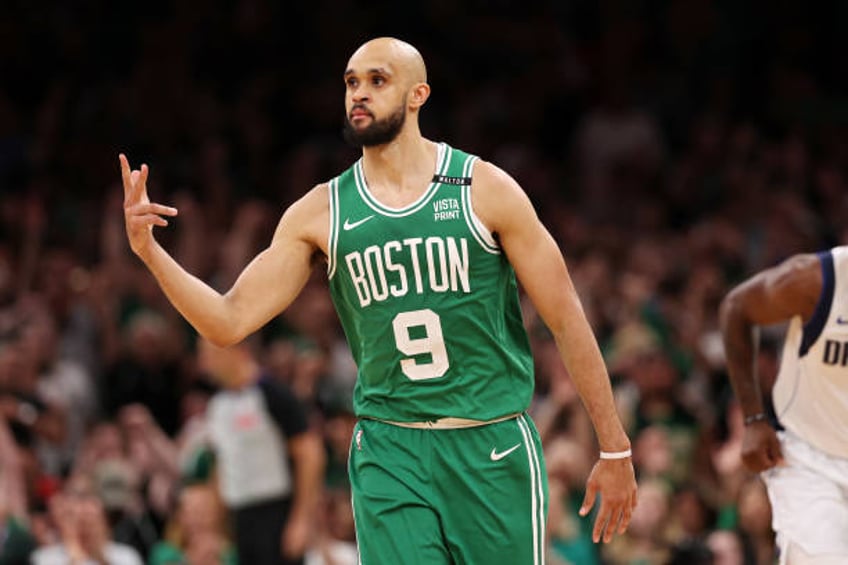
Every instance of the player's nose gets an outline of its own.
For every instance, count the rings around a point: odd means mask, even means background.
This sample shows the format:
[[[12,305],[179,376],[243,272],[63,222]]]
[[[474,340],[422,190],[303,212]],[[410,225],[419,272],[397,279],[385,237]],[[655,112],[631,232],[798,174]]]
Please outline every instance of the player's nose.
[[[367,87],[363,85],[358,85],[352,92],[352,101],[356,104],[362,103],[370,101],[370,93],[367,88]]]

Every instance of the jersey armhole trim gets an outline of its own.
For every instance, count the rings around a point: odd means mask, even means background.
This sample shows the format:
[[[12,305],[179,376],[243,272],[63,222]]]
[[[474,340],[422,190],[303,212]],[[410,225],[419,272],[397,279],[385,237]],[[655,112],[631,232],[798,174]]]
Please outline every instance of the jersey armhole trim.
[[[500,248],[492,235],[473,211],[471,192],[471,186],[472,183],[461,187],[462,203],[463,211],[467,226],[479,245],[487,252],[493,254],[501,254]],[[463,169],[462,176],[470,178],[472,177],[474,163],[478,160],[476,156],[468,156],[464,164]]]
[[[336,253],[338,240],[339,226],[339,217],[338,176],[330,182],[328,187],[329,209],[330,222],[327,248],[328,252],[328,263],[327,267],[328,279],[332,279],[335,273],[337,262]]]
[[[829,251],[817,253],[822,271],[822,289],[815,309],[809,321],[804,324],[801,342],[799,349],[799,356],[803,358],[821,334],[828,319],[832,305],[835,285],[835,272],[833,254]]]

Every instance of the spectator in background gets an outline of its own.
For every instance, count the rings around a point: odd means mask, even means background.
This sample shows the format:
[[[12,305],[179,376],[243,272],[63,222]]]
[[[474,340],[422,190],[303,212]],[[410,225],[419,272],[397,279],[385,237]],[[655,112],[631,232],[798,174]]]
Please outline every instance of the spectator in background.
[[[158,538],[158,523],[153,517],[144,492],[150,482],[144,465],[139,464],[138,459],[132,455],[127,437],[119,424],[109,421],[101,421],[89,431],[77,456],[76,463],[71,472],[70,477],[82,476],[90,478],[92,488],[102,504],[113,540],[131,546],[144,558]]]
[[[157,526],[145,501],[141,486],[143,469],[137,468],[131,460],[102,460],[97,463],[92,477],[97,496],[102,502],[113,540],[134,548],[142,558],[146,559],[152,546],[156,543],[158,536]]]
[[[50,514],[59,537],[59,543],[40,548],[32,554],[32,565],[55,565],[107,563],[111,565],[142,565],[143,561],[139,555],[132,547],[112,541],[110,529],[104,508],[94,489],[93,483],[90,477],[83,475],[77,475],[68,479],[61,493],[54,494],[50,502]]]
[[[42,297],[52,319],[50,350],[55,362],[62,370],[79,372],[85,376],[85,381],[75,374],[72,398],[74,402],[83,402],[77,395],[80,387],[92,388],[92,375],[100,370],[102,339],[107,338],[98,324],[96,309],[105,296],[90,292],[92,288],[89,274],[82,266],[79,258],[70,248],[58,246],[45,250],[39,262],[34,282],[34,289]],[[92,415],[92,406],[83,404],[82,416]]]
[[[239,562],[232,544],[228,527],[226,514],[215,484],[196,483],[184,486],[179,493],[177,506],[173,515],[166,527],[164,537],[153,549],[147,565],[181,565],[185,563],[198,564],[235,565]]]
[[[41,371],[42,366],[41,345],[38,341],[38,328],[44,314],[35,301],[17,303],[11,316],[15,318],[14,330],[0,347],[0,416],[5,418],[17,443],[38,456],[40,467],[46,474],[55,475],[63,471],[57,463],[61,447],[67,436],[67,413],[47,398],[41,387]]]
[[[28,565],[30,554],[35,547],[35,540],[30,532],[28,524],[29,520],[24,462],[19,448],[16,444],[5,418],[0,417],[0,565]]]
[[[743,543],[738,532],[734,530],[716,530],[707,535],[706,542],[714,557],[713,565],[746,565],[747,561]]]
[[[184,420],[176,438],[170,438],[156,422],[147,407],[141,404],[130,404],[120,411],[120,425],[126,436],[134,467],[145,478],[147,506],[163,520],[168,518],[181,483],[208,480],[211,472],[208,468],[209,442],[206,420],[206,407],[212,392],[197,380],[183,398]]]
[[[307,553],[304,565],[359,565],[359,559],[356,542],[356,537],[353,520],[352,504],[349,489],[335,488],[326,490],[321,506],[317,534],[311,548]]]
[[[255,358],[255,337],[228,348],[218,347],[201,338],[198,344],[199,365],[221,388],[208,405],[208,424],[210,439],[216,455],[216,471],[224,503],[229,511],[239,562],[258,565],[301,565],[315,525],[324,474],[325,457],[320,438],[312,431],[303,405],[285,385],[263,376],[263,370]]]
[[[86,429],[94,420],[96,405],[96,395],[92,378],[80,362],[69,356],[62,357],[59,350],[56,322],[51,314],[45,311],[31,319],[22,329],[20,339],[25,358],[31,359],[38,370],[36,396],[55,411],[62,420],[63,431],[59,442],[41,443],[39,447],[39,456],[45,470],[56,475],[65,474],[72,464],[73,458],[81,443]]]
[[[616,538],[604,553],[603,558],[622,565],[634,565],[664,563],[669,556],[670,545],[667,535],[671,506],[671,489],[666,482],[655,478],[641,479],[638,488],[639,498],[629,529],[623,536]]]
[[[680,398],[680,372],[651,329],[640,323],[633,323],[620,327],[614,336],[613,356],[611,360],[612,371],[623,380],[618,392],[624,390],[631,403],[629,409],[623,410],[623,417],[630,427],[637,443],[641,441],[669,448],[658,452],[642,449],[640,455],[655,460],[667,454],[670,459],[655,462],[663,467],[664,478],[670,481],[675,486],[686,480],[691,472],[692,455],[697,444],[699,431],[696,417]],[[648,435],[641,439],[643,433]]]
[[[322,401],[322,414],[323,418],[322,427],[323,437],[327,456],[326,463],[325,484],[328,489],[349,489],[349,479],[347,471],[348,455],[356,421],[349,394],[343,397],[334,397],[329,395]]]
[[[673,494],[669,516],[669,526],[667,530],[667,536],[672,544],[677,544],[692,540],[702,540],[708,532],[712,529],[716,522],[716,517],[713,509],[708,503],[704,495],[700,490],[699,485],[690,483],[679,486]]]
[[[664,151],[662,135],[654,118],[647,112],[634,104],[631,92],[619,73],[611,73],[604,79],[598,106],[589,110],[576,132],[574,149],[579,165],[580,180],[586,200],[582,206],[593,218],[602,217],[611,213],[616,214],[623,220],[633,213],[634,207],[639,204],[639,197],[654,181],[659,171]]]
[[[121,409],[128,404],[141,403],[152,413],[158,425],[171,437],[175,434],[179,426],[180,399],[183,383],[180,355],[185,349],[175,328],[165,317],[152,310],[138,310],[130,319],[124,333],[124,347],[121,353],[107,369],[100,387],[103,409],[106,415],[116,417]]]
[[[700,539],[687,539],[676,544],[671,548],[669,557],[664,565],[715,565],[714,554],[708,545]]]
[[[546,532],[548,557],[556,563],[558,559],[581,565],[593,565],[600,562],[600,552],[596,545],[592,543],[591,531],[585,522],[580,519],[579,509],[585,493],[584,484],[591,470],[591,458],[587,452],[586,444],[573,437],[561,433],[548,441],[544,447],[548,470],[549,498],[548,526]]]

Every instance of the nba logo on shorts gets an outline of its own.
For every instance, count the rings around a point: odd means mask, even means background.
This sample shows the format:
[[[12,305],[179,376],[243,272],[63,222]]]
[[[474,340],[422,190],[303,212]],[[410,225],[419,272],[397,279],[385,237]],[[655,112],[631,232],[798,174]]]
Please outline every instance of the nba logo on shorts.
[[[363,431],[361,429],[359,430],[358,430],[355,437],[355,441],[357,448],[358,451],[361,451],[361,439]]]

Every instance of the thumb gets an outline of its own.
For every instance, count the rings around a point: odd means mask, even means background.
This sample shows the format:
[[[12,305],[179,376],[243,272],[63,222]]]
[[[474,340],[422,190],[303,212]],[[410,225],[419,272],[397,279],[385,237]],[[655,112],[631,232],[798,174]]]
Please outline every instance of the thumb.
[[[579,516],[586,516],[589,512],[593,506],[596,498],[597,492],[597,485],[592,481],[588,481],[586,491],[583,502],[579,510]]]

